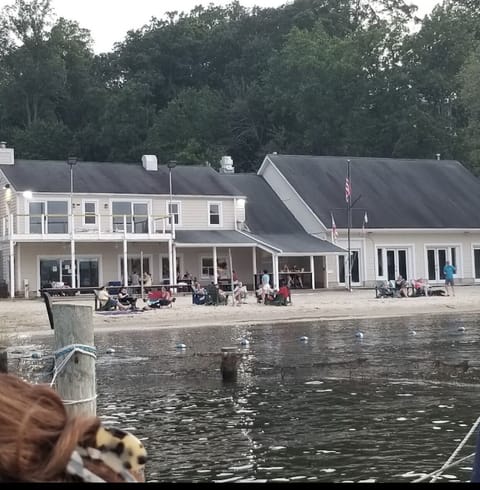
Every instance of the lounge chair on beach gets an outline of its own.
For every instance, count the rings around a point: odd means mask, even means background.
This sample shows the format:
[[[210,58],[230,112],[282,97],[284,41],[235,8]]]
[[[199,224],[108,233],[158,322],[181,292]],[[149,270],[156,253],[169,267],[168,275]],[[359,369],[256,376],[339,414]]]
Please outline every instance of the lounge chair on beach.
[[[389,281],[384,280],[386,281],[380,281],[377,285],[375,289],[376,289],[376,298],[378,298],[395,297],[396,293],[396,289],[394,284],[393,286]]]

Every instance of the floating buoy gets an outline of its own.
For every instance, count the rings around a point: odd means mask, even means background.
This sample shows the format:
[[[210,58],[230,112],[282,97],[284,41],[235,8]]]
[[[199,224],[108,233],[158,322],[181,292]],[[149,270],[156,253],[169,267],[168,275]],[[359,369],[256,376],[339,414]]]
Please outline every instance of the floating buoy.
[[[111,354],[115,353],[115,349],[111,348],[108,348],[106,351],[107,354]]]
[[[411,335],[416,335],[416,331],[412,330],[410,332]]]
[[[248,346],[250,342],[249,341],[248,339],[244,338],[242,338],[240,343],[242,344],[240,345],[247,346]]]
[[[309,338],[306,336],[301,336],[300,339],[302,342],[308,342]]]
[[[356,337],[359,338],[363,338],[364,336],[363,332],[357,331],[355,334]]]
[[[176,346],[177,349],[186,349],[186,345],[182,343],[178,343]]]
[[[461,326],[456,329],[461,332],[465,331],[465,327]]]
[[[35,359],[38,359],[42,357],[41,353],[37,352],[32,352],[31,357]]]

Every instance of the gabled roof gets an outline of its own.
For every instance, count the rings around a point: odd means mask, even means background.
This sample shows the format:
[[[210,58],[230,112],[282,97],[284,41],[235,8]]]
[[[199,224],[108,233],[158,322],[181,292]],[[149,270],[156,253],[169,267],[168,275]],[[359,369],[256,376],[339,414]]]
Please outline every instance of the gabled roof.
[[[245,213],[247,229],[246,234],[284,254],[322,255],[326,253],[342,253],[346,251],[331,243],[308,234],[263,178],[255,174],[228,174],[223,177],[229,179],[237,188],[239,193],[244,194],[247,198]]]
[[[270,160],[327,228],[331,228],[331,213],[333,213],[337,228],[348,228],[345,194],[345,182],[347,174],[347,160],[350,159],[350,177],[352,192],[352,228],[362,228],[365,211],[369,214],[367,228],[378,229],[449,229],[480,228],[480,181],[458,161],[446,160],[417,160],[405,159],[311,156],[268,154],[259,171],[260,175]]]
[[[74,193],[103,194],[169,195],[169,170],[166,165],[159,165],[157,171],[147,171],[141,164],[86,162],[79,161],[73,168]],[[0,169],[14,189],[20,192],[27,190],[35,192],[70,193],[70,166],[64,161],[15,160],[14,165],[0,165]],[[216,170],[207,166],[197,166],[177,165],[172,171],[172,190],[175,195],[237,196],[237,191],[229,182],[222,178]]]

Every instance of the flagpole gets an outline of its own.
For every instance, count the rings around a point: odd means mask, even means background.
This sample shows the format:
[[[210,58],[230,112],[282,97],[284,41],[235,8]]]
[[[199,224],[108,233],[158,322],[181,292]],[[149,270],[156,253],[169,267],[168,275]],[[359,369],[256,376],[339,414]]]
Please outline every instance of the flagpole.
[[[352,268],[351,259],[351,228],[352,224],[351,215],[351,189],[350,168],[351,162],[349,158],[347,161],[347,176],[348,184],[350,187],[350,191],[347,197],[347,223],[348,231],[347,229],[348,251],[348,290],[352,292],[351,283],[351,266]]]

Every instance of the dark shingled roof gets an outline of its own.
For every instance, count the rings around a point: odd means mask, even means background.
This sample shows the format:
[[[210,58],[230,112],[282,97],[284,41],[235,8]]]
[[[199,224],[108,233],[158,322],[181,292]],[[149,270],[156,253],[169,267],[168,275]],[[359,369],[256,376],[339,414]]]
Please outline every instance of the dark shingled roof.
[[[271,154],[267,156],[321,220],[327,228],[331,227],[331,212],[333,212],[337,228],[347,228],[345,192],[345,181],[347,173],[347,159],[351,161],[351,172],[352,204],[356,201],[352,209],[352,228],[362,228],[365,210],[368,214],[368,228],[377,229],[439,229],[444,228],[457,229],[480,228],[480,181],[458,161],[446,160],[420,160],[356,157],[303,156]]]
[[[262,177],[255,174],[228,174],[224,177],[228,179],[237,187],[239,193],[244,194],[247,198],[246,211],[246,224],[249,230],[248,234],[258,240],[268,244],[285,253],[290,253],[311,255],[329,253],[344,253],[344,250],[331,243],[308,234]]]
[[[256,241],[235,230],[176,230],[176,245],[181,246],[187,244],[201,244],[221,246],[236,245],[236,246],[245,245],[251,246],[256,244]]]
[[[152,194],[169,195],[169,168],[165,165],[159,165],[157,171],[148,171],[144,169],[141,162],[137,164],[89,162],[79,162],[74,167],[73,171],[74,179],[74,192],[93,194],[132,194],[147,195]],[[14,189],[21,192],[27,190],[38,192],[66,193],[70,192],[70,166],[64,161],[16,160],[14,165],[0,165],[0,169],[12,185]],[[179,165],[172,169],[172,186],[173,194],[183,195],[230,196],[237,195],[236,190],[211,167]]]

